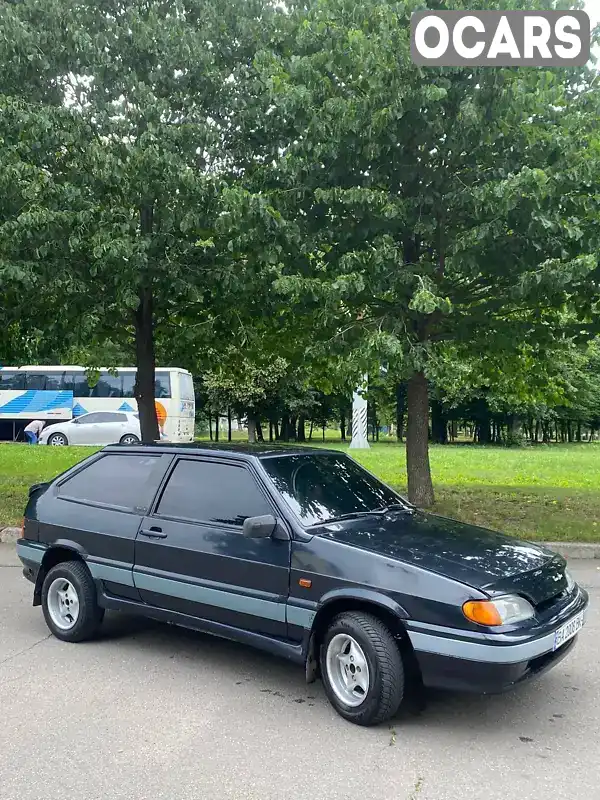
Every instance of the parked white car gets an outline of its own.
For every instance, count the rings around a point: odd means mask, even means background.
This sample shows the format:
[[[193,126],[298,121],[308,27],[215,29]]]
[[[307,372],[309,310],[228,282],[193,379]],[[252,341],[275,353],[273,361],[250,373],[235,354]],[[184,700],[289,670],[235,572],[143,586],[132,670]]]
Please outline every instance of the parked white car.
[[[137,414],[124,412],[106,412],[102,411],[84,414],[71,420],[50,425],[44,428],[39,439],[39,443],[54,446],[77,445],[105,445],[119,442],[125,444],[134,444],[141,441],[141,436],[139,418]]]

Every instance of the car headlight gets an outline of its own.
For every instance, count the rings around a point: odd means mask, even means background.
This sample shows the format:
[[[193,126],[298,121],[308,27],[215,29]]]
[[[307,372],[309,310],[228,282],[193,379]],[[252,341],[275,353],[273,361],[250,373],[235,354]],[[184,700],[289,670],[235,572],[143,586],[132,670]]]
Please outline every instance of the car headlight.
[[[535,612],[533,606],[524,598],[517,595],[506,595],[493,600],[477,601],[469,601],[463,605],[463,612],[467,619],[475,623],[491,627],[518,623],[533,617]]]
[[[565,571],[565,575],[567,582],[567,591],[570,595],[571,594],[576,586],[576,583],[574,579],[568,569],[566,570]]]

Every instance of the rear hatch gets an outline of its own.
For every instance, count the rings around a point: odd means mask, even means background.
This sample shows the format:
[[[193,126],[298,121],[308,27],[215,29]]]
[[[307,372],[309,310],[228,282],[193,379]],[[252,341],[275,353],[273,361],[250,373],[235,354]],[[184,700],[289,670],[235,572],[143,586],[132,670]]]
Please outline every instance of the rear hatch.
[[[43,482],[32,485],[29,489],[28,501],[25,509],[22,530],[22,538],[39,541],[39,529],[37,504],[50,485],[50,482]]]

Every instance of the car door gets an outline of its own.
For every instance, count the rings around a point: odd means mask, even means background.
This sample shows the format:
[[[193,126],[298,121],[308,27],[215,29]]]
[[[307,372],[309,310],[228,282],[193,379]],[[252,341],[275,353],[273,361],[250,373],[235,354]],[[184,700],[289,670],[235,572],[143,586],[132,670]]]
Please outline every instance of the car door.
[[[165,609],[272,636],[286,636],[286,604],[289,591],[290,540],[250,539],[242,534],[244,518],[276,513],[251,466],[245,463],[198,457],[180,457],[175,462],[151,514],[144,518],[135,545],[134,581],[145,603]]]
[[[93,444],[105,445],[119,442],[125,430],[125,424],[127,419],[125,414],[117,412],[96,412],[92,433],[94,439]]]
[[[66,432],[69,443],[74,444],[94,444],[93,435],[94,437],[94,429],[97,413],[93,412],[78,417],[70,423]]]
[[[44,524],[40,526],[40,541],[52,545],[60,544],[83,552],[89,569],[94,579],[102,582],[102,588],[108,595],[140,601],[139,593],[134,585],[132,573],[134,560],[135,540],[142,518],[149,510],[159,486],[172,459],[171,455],[156,453],[120,453],[103,451],[72,470],[57,482],[51,491],[52,501],[45,506]]]

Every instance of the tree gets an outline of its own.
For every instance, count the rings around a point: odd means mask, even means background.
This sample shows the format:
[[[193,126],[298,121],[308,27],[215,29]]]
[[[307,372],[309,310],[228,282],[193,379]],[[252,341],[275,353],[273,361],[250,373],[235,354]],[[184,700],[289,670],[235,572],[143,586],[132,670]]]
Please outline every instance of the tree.
[[[407,458],[409,498],[418,505],[429,506],[434,501],[428,454],[429,374],[433,351],[441,343],[455,343],[473,353],[511,354],[518,342],[534,342],[541,348],[563,329],[563,309],[576,303],[578,328],[591,335],[598,294],[598,227],[591,192],[599,176],[599,147],[595,124],[599,94],[587,69],[545,71],[532,69],[418,68],[410,60],[409,25],[411,12],[421,6],[416,0],[399,5],[377,0],[358,5],[342,0],[322,0],[291,9],[289,49],[262,56],[261,67],[281,129],[287,128],[281,156],[271,173],[271,198],[290,226],[288,266],[282,269],[276,288],[294,300],[314,296],[338,323],[338,341],[351,354],[357,347],[393,364],[407,380]],[[513,3],[514,7],[552,8],[550,0]],[[446,9],[445,0],[436,0],[431,9]]]
[[[137,368],[136,391],[143,440],[159,438],[153,394],[157,328],[167,327],[172,313],[185,315],[187,305],[210,321],[217,313],[227,281],[244,282],[244,271],[236,267],[226,216],[237,195],[229,190],[256,155],[255,143],[247,135],[255,120],[252,60],[256,48],[268,39],[273,8],[259,0],[227,1],[183,0],[173,3],[151,0],[62,3],[57,0],[28,0],[2,8],[4,29],[16,35],[3,38],[3,63],[18,65],[2,78],[5,103],[18,108],[17,122],[8,130],[5,153],[17,163],[6,175],[7,182],[19,169],[24,187],[6,211],[2,242],[7,280],[24,273],[21,283],[38,289],[46,275],[53,274],[58,288],[46,298],[55,318],[74,323],[83,317],[95,321],[94,334],[133,344]],[[26,148],[21,146],[20,123],[29,116],[33,119]],[[29,192],[36,208],[24,215],[19,198]],[[40,72],[33,82],[20,80],[37,67]]]

